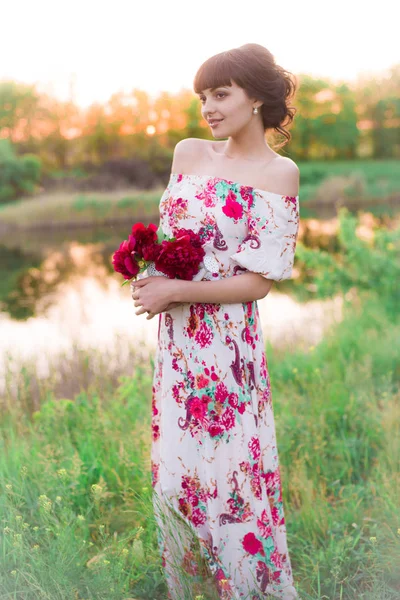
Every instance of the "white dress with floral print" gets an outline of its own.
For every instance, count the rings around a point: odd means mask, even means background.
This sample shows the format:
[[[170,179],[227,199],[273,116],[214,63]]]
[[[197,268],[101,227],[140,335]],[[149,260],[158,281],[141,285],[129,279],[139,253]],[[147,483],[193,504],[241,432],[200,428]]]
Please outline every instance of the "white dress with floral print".
[[[168,587],[168,597],[174,600],[186,600],[181,574],[196,578],[199,574],[199,561],[195,561],[189,531],[200,546],[201,555],[213,577],[220,598],[226,600],[261,600],[270,596],[284,600],[298,598],[294,587],[287,545],[279,464],[269,377],[257,301],[240,303],[187,303],[160,314],[152,394],[152,470],[153,500],[158,526],[158,540]],[[268,279],[280,281],[291,277],[299,225],[299,197],[290,197],[246,186],[221,178],[203,175],[171,173],[170,180],[160,200],[160,224],[165,234],[172,237],[179,228],[190,228],[201,236],[206,254],[195,280],[213,280],[240,275],[248,271],[258,272]]]

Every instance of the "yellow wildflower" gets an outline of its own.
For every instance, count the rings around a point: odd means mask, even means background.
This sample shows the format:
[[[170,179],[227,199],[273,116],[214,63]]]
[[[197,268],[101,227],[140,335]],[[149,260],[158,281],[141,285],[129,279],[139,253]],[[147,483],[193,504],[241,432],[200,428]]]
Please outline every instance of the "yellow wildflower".
[[[68,475],[66,469],[64,468],[60,468],[62,469],[57,470],[57,475],[58,475],[60,479],[66,479]]]

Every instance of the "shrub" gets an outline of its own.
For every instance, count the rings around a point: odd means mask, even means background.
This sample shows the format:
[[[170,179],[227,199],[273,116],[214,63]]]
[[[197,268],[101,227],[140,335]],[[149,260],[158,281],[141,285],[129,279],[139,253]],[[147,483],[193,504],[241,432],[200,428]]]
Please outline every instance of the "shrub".
[[[382,227],[375,229],[371,240],[365,241],[357,236],[358,217],[350,213],[347,208],[343,207],[338,212],[339,225],[338,238],[339,248],[337,253],[330,253],[324,250],[307,248],[299,241],[296,251],[296,258],[304,263],[306,274],[308,267],[314,285],[317,297],[325,297],[332,296],[339,292],[347,293],[350,289],[357,289],[359,293],[379,297],[383,309],[392,317],[396,316],[400,302],[400,287],[398,283],[400,279],[400,229],[391,230]]]
[[[0,140],[0,203],[9,202],[16,199],[23,194],[33,193],[37,188],[40,178],[42,163],[38,156],[31,154],[26,154],[20,157],[17,156],[11,143],[7,138]]]

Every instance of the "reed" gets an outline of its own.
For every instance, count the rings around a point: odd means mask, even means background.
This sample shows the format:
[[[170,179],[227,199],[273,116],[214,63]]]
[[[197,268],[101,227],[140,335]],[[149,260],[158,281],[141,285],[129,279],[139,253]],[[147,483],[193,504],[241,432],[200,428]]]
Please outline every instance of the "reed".
[[[167,597],[164,574],[160,563],[150,475],[150,414],[152,362],[136,362],[133,371],[119,374],[116,382],[112,364],[102,366],[101,380],[81,380],[79,394],[71,388],[69,397],[53,396],[49,384],[37,410],[29,411],[25,403],[14,402],[13,410],[3,410],[0,431],[0,511],[2,527],[0,543],[1,556],[0,585],[1,597],[23,598],[80,599],[163,599]],[[336,326],[317,347],[281,354],[268,345],[267,353],[272,385],[288,538],[295,579],[303,600],[392,599],[399,598],[400,528],[397,503],[400,496],[400,390],[400,319],[389,321],[379,302],[370,300],[361,307],[348,306],[344,321]],[[213,600],[215,594],[204,563],[197,578],[178,564],[187,599]],[[194,547],[195,564],[202,565],[202,553]],[[72,361],[71,377],[79,373],[76,360]]]

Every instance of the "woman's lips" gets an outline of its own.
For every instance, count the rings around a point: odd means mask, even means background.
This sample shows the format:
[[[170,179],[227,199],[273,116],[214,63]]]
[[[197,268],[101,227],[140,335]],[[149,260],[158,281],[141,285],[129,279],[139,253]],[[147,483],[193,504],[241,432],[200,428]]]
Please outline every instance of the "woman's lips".
[[[215,128],[213,127],[217,127],[219,123],[223,121],[223,119],[219,119],[221,120],[215,120],[217,121],[210,122],[210,127]]]

